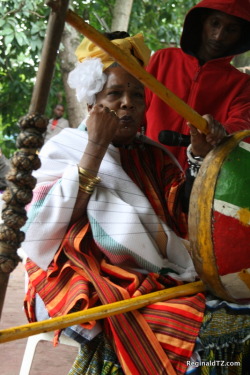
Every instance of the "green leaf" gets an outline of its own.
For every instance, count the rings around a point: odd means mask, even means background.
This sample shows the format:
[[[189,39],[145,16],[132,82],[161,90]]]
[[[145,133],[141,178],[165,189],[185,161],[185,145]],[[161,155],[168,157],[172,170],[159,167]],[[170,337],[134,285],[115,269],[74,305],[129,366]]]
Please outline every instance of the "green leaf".
[[[17,23],[17,20],[14,18],[8,17],[7,21],[11,26],[16,27]]]
[[[6,45],[11,44],[12,40],[13,42],[14,37],[14,33],[13,33],[9,35],[7,35],[4,37],[4,41]]]
[[[6,36],[4,35],[9,35],[13,33],[14,33],[13,29],[8,27],[5,27],[0,33],[1,35]]]
[[[15,35],[15,37],[19,45],[22,46],[29,43],[28,42],[28,41],[24,33],[22,32],[16,32]]]
[[[31,32],[32,35],[35,34],[39,33],[40,29],[39,25],[37,24],[33,24],[30,32]]]

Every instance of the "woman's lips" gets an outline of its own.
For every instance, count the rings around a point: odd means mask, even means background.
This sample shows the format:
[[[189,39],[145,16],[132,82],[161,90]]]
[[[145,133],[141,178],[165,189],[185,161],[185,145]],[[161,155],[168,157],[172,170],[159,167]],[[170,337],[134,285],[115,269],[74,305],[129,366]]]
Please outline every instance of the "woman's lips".
[[[125,129],[126,128],[130,125],[134,125],[135,122],[133,117],[128,115],[124,115],[126,116],[121,117],[119,121],[120,121],[120,123],[124,125]]]

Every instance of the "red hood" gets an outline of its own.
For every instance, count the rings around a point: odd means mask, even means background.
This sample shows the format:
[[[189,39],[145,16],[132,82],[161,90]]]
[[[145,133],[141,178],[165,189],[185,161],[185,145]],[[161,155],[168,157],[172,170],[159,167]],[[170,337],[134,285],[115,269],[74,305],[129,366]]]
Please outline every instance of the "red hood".
[[[189,13],[194,9],[199,8],[208,8],[218,10],[226,13],[230,15],[239,17],[246,20],[250,22],[250,0],[202,0],[202,1],[192,8]]]
[[[183,28],[183,31],[181,39],[181,46],[184,51],[188,53],[192,53],[196,47],[198,41],[201,34],[201,23],[199,22],[201,14],[204,8],[207,8],[216,10],[221,11],[230,15],[238,17],[248,21],[249,24],[248,31],[243,37],[241,43],[237,47],[237,49],[230,51],[230,55],[234,55],[248,51],[250,48],[250,0],[202,0],[190,10],[186,16]]]

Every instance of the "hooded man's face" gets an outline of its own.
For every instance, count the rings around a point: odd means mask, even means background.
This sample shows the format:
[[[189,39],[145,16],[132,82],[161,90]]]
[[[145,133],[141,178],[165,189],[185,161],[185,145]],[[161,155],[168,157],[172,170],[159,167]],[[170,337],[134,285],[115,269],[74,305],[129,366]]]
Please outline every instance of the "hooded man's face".
[[[203,26],[202,35],[202,41],[201,46],[198,53],[200,59],[201,59],[205,62],[213,59],[225,56],[230,54],[230,51],[240,39],[242,34],[242,26],[240,20],[238,18],[219,11],[214,11],[208,15],[204,22]]]

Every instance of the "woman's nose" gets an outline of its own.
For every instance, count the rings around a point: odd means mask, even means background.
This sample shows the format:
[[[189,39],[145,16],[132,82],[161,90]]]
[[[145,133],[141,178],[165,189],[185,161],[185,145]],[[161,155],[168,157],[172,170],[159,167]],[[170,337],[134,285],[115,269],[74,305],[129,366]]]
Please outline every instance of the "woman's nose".
[[[122,99],[121,104],[122,108],[133,108],[134,106],[133,99],[131,95],[127,94],[123,96]]]

